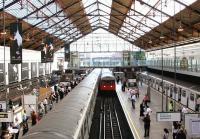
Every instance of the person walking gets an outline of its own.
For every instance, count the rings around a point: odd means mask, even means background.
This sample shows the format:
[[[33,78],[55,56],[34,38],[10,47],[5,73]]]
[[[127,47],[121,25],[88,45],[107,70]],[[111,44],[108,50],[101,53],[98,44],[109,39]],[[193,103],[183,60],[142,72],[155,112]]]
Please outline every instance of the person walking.
[[[151,122],[149,114],[146,114],[145,118],[143,119],[144,123],[144,131],[145,129],[144,137],[148,137],[149,135],[150,126],[150,122]]]
[[[20,124],[18,118],[16,116],[15,121],[13,124],[13,129],[16,129],[17,131],[15,134],[15,139],[18,139],[20,130]]]
[[[143,117],[144,115],[144,103],[143,101],[140,105],[140,117]]]
[[[36,125],[37,121],[37,115],[35,111],[33,111],[31,115],[32,122],[32,126]]]
[[[163,139],[168,139],[169,135],[169,132],[167,128],[164,128],[164,132]]]
[[[135,94],[132,94],[131,96],[131,100],[133,109],[135,109],[135,106],[136,98]]]
[[[179,126],[178,122],[175,121],[174,120],[172,129],[173,139],[177,139],[176,138],[178,132]]]
[[[177,133],[176,138],[177,139],[186,139],[186,133],[185,133],[183,128],[180,128]]]
[[[47,111],[48,101],[46,97],[43,101],[44,109],[46,115]]]

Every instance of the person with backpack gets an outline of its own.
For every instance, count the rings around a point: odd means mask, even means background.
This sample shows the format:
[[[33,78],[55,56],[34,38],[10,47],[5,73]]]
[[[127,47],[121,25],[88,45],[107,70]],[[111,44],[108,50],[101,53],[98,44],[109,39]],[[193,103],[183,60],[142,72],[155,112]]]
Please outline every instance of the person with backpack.
[[[164,128],[164,132],[163,139],[168,139],[169,135],[169,132],[167,128]]]
[[[135,94],[131,94],[131,100],[133,109],[135,109],[135,106],[136,98]]]

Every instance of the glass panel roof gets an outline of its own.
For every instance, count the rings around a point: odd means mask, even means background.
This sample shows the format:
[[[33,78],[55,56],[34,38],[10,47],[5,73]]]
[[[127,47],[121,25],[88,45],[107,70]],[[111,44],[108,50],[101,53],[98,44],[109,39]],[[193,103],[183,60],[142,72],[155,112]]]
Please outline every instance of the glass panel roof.
[[[70,46],[70,51],[87,52],[97,52],[114,51],[123,51],[127,50],[132,51],[137,51],[141,49],[124,40],[102,29],[99,29],[82,38],[77,41],[73,42]]]

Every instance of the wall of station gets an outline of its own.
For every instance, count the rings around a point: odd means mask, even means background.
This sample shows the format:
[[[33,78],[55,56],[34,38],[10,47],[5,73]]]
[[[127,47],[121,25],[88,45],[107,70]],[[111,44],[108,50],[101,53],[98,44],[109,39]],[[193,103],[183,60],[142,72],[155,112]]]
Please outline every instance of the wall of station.
[[[0,46],[0,84],[3,84],[4,82],[4,61],[5,63],[5,80],[6,84],[9,84],[15,82],[19,82],[26,79],[29,79],[37,77],[48,74],[50,74],[52,70],[57,70],[57,66],[54,66],[57,64],[49,63],[41,63],[41,53],[40,51],[36,51],[23,49],[22,52],[22,57],[23,61],[22,64],[10,64],[10,49],[9,47],[5,47],[5,52],[3,46]],[[4,59],[4,51],[5,53],[5,62]]]

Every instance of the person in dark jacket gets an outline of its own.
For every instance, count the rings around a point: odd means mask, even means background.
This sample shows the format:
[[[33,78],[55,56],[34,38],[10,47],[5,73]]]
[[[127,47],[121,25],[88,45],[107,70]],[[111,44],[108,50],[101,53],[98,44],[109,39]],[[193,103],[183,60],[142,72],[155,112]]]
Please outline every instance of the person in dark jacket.
[[[178,131],[178,132],[176,136],[176,139],[186,139],[186,134],[182,128]]]
[[[149,114],[147,114],[143,120],[144,122],[144,128],[145,132],[144,137],[148,137],[149,135],[150,126],[150,122],[151,122]]]
[[[143,101],[140,105],[140,117],[143,117],[144,115],[144,103]]]

